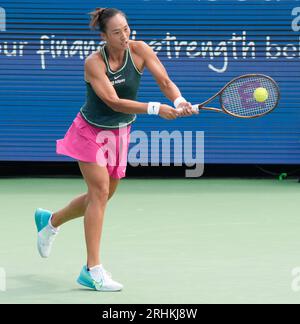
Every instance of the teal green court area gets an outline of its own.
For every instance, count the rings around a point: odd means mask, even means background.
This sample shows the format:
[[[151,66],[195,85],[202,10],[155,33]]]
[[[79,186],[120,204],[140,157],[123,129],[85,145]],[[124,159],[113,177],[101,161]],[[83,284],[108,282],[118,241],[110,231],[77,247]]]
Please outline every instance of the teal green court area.
[[[300,217],[299,202],[300,184],[295,180],[189,179],[126,179],[122,181],[115,195],[109,203],[106,214],[101,247],[103,266],[113,274],[113,278],[124,285],[124,291],[117,293],[104,293],[91,291],[77,284],[76,279],[86,258],[83,217],[63,225],[54,245],[50,259],[41,259],[36,248],[36,233],[33,216],[35,208],[40,207],[54,211],[63,207],[73,198],[87,190],[83,179],[39,178],[0,179],[0,200],[1,204],[0,231],[0,303],[47,303],[108,304],[155,303],[159,304],[212,303],[300,303]]]

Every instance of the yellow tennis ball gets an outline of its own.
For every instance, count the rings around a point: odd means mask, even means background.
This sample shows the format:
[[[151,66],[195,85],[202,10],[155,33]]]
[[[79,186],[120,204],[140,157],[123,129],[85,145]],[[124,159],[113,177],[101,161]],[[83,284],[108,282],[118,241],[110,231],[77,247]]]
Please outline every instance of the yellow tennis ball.
[[[257,88],[254,92],[254,99],[258,102],[265,102],[268,98],[269,95],[267,89],[263,88],[264,87],[261,87]]]

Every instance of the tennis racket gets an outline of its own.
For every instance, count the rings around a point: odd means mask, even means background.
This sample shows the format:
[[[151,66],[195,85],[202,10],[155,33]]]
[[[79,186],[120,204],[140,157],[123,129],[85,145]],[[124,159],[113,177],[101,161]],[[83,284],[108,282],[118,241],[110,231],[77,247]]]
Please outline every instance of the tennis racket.
[[[260,74],[248,74],[237,77],[228,83],[216,94],[207,100],[199,104],[192,106],[194,110],[207,110],[226,113],[232,116],[240,118],[256,118],[267,114],[274,110],[278,104],[280,99],[280,93],[279,88],[275,81],[271,77]],[[266,100],[262,102],[256,101],[254,94],[255,90],[259,88],[264,88],[267,92],[268,95]],[[212,101],[219,96],[221,108],[207,107],[206,105]]]

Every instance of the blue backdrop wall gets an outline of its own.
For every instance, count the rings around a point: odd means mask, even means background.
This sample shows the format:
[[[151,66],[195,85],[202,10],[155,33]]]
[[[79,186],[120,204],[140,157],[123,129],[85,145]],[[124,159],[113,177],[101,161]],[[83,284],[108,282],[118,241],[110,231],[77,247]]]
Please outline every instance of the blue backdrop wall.
[[[204,0],[166,1],[162,0],[134,1],[89,1],[37,0],[25,1],[1,0],[0,5],[0,110],[0,161],[67,161],[71,159],[55,154],[55,141],[63,136],[85,100],[85,86],[83,80],[84,59],[100,45],[99,33],[89,31],[89,12],[96,7],[118,7],[127,14],[132,33],[132,38],[145,41],[152,46],[167,69],[171,78],[181,90],[184,96],[194,103],[203,101],[212,95],[232,78],[245,73],[261,73],[270,75],[277,81],[281,89],[282,97],[278,109],[265,117],[254,120],[239,120],[226,115],[204,112],[199,116],[168,121],[155,117],[140,115],[133,129],[147,132],[163,130],[203,131],[205,136],[205,163],[269,163],[300,164],[300,135],[299,128],[300,106],[300,3],[296,1],[274,1]],[[149,73],[145,71],[139,94],[139,101],[159,101],[169,103],[163,96]]]

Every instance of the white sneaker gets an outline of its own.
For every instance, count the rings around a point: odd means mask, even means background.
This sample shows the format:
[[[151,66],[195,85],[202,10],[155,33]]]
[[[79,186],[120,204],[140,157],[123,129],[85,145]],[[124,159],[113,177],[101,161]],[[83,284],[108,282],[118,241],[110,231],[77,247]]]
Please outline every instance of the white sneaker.
[[[35,223],[37,228],[38,234],[37,244],[38,250],[40,254],[43,258],[45,258],[49,257],[54,239],[58,233],[59,228],[55,229],[49,225],[52,213],[49,211],[44,209],[38,208],[35,212]]]
[[[38,238],[37,243],[39,254],[40,252],[41,257],[46,258],[48,258],[51,252],[52,246],[58,232],[51,229],[49,225],[45,226],[39,233],[38,231]]]
[[[92,271],[88,271],[86,266],[83,266],[83,267],[79,276],[77,280],[78,283],[82,285],[98,291],[106,292],[110,292],[119,291],[123,289],[123,285],[113,280],[112,279],[111,274],[106,271],[101,264],[92,268]]]

